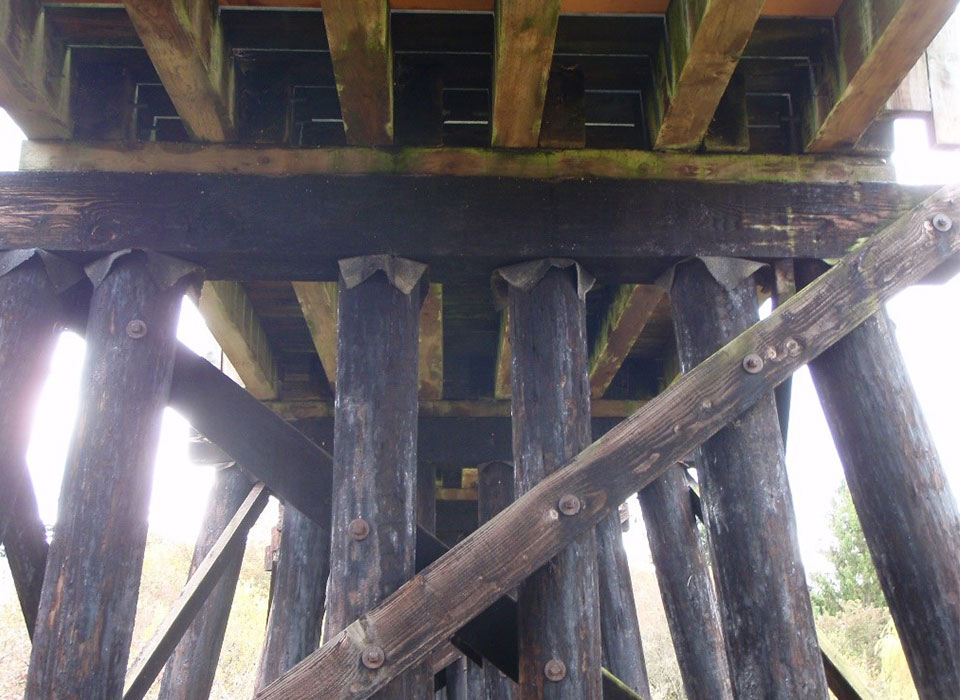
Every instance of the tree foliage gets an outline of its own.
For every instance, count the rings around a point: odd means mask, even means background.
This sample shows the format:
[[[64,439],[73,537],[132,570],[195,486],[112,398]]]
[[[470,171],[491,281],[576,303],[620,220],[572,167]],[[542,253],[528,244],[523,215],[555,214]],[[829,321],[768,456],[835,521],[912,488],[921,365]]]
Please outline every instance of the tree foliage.
[[[833,567],[832,573],[815,575],[811,598],[815,608],[820,612],[828,614],[838,614],[848,603],[857,602],[866,607],[885,608],[886,604],[848,488],[844,482],[834,495],[830,521],[830,527],[834,540],[825,555]]]

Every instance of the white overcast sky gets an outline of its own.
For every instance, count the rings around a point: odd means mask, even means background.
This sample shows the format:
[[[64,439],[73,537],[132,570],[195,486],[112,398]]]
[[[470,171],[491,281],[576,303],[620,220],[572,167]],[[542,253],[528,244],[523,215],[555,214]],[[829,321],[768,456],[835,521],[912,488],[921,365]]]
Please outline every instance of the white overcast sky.
[[[960,394],[960,363],[955,362],[960,340],[957,316],[960,305],[960,276],[942,286],[914,287],[905,291],[888,305],[915,386],[955,493],[960,492],[960,433],[957,429],[956,399]],[[821,552],[828,543],[827,519],[832,497],[842,479],[842,472],[806,369],[795,375],[787,459],[803,555],[808,571],[822,569],[824,562]],[[65,333],[55,355],[51,373],[38,408],[28,459],[44,521],[55,522],[59,485],[76,408],[84,344],[78,337]],[[170,410],[166,411],[153,491],[150,519],[152,533],[192,542],[196,534],[212,478],[209,468],[191,465],[186,452],[187,424]],[[916,184],[960,182],[960,153],[930,152],[921,123],[903,121],[897,124],[897,151],[894,158],[900,181]],[[180,321],[179,336],[200,353],[215,352],[215,346],[195,308],[187,301]],[[16,170],[21,133],[0,110],[0,170]],[[632,529],[626,538],[634,565],[649,566],[649,554],[635,507]]]

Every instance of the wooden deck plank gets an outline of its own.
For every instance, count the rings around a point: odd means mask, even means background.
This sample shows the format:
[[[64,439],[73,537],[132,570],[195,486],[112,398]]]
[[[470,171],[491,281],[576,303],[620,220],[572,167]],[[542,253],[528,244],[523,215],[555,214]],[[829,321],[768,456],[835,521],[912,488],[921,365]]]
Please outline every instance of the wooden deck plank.
[[[492,145],[499,147],[536,148],[538,143],[560,9],[560,0],[513,0],[498,3],[495,13],[493,102],[492,107]]]
[[[865,0],[845,0],[835,18],[839,47],[835,66],[827,65],[821,84],[817,89],[818,94],[832,94],[834,98],[821,106],[821,100],[812,100],[812,110],[804,122],[804,138],[807,151],[818,153],[852,149],[958,6],[956,0],[892,0],[876,3]]]
[[[657,149],[691,150],[700,146],[764,5],[764,0],[722,0],[705,3],[688,0],[673,0],[667,15],[667,42],[656,59],[654,68],[655,84],[648,122],[652,141]]]
[[[236,135],[233,100],[234,84],[233,61],[225,41],[218,14],[208,3],[196,2],[185,5],[183,0],[125,0],[124,6],[157,72],[187,131],[196,141],[232,141]]]

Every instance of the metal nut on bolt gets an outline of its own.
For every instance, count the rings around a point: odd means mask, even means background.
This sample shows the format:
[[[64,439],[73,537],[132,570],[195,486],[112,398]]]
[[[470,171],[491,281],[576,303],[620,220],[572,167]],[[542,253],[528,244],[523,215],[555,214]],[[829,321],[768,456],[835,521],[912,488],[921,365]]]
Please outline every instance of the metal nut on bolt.
[[[545,676],[549,681],[558,682],[564,679],[566,675],[566,666],[560,659],[551,659],[544,665],[544,672]]]
[[[801,349],[800,343],[794,338],[788,338],[784,343],[784,348],[788,354],[792,356],[796,356],[800,353]]]
[[[565,494],[560,499],[558,503],[558,508],[563,515],[572,516],[580,512],[582,505],[581,500],[576,496],[572,494]]]
[[[373,670],[380,668],[383,664],[385,660],[385,655],[382,647],[371,645],[364,648],[361,655],[361,661],[366,668]]]
[[[756,374],[762,371],[764,364],[763,360],[757,353],[750,353],[743,358],[742,365],[744,370],[751,374]]]
[[[126,332],[127,336],[133,339],[139,339],[144,337],[147,333],[147,325],[142,319],[133,319],[126,325]]]
[[[362,541],[370,534],[370,526],[363,518],[358,518],[351,521],[348,526],[348,534],[350,538],[356,541]]]
[[[952,220],[948,215],[940,213],[933,216],[932,221],[933,227],[938,231],[942,233],[949,232],[952,228],[953,224]]]

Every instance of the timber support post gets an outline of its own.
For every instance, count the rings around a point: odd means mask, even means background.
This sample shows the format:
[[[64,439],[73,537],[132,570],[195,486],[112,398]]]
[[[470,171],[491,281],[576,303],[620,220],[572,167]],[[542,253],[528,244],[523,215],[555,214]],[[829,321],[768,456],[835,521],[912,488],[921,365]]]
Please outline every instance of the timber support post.
[[[478,513],[478,521],[481,526],[513,502],[515,489],[513,464],[501,461],[493,461],[478,466],[478,491],[477,495]],[[483,672],[486,697],[490,700],[515,700],[518,691],[517,684],[506,676],[491,663],[484,663]]]
[[[245,537],[234,544],[229,563],[172,654],[165,667],[158,696],[160,700],[189,700],[209,697],[213,683],[243,559]],[[254,481],[233,462],[217,471],[190,565],[189,576],[193,575],[247,497]]]
[[[417,378],[419,318],[424,265],[390,256],[371,256],[340,261],[339,322],[333,488],[333,513],[325,637],[330,639],[413,577],[415,572],[418,386]],[[421,664],[391,682],[379,696],[401,700],[424,697],[433,687],[428,665]],[[376,639],[363,649],[361,663],[367,673],[374,672],[386,661]]]
[[[584,294],[593,281],[575,262],[550,260],[504,268],[497,272],[508,284],[509,316],[512,358],[511,389],[516,495],[523,495],[591,443],[590,406]],[[575,698],[598,700],[601,696],[601,648],[596,536],[591,528],[520,585],[518,601],[521,697],[552,699]],[[557,518],[576,518],[582,507],[581,494],[565,494],[556,505]]]
[[[800,554],[775,402],[772,391],[702,446],[699,459],[701,489],[721,613],[736,696],[778,698],[827,698],[827,688]],[[732,259],[684,262],[675,269],[671,297],[678,350],[683,370],[687,373],[758,320],[756,288],[752,273],[756,267]],[[765,362],[775,362],[782,351],[772,346],[744,356],[742,369],[747,375],[761,371]]]
[[[98,260],[86,268],[94,286],[86,332],[87,348],[83,372],[84,390],[64,475],[59,520],[50,551],[27,682],[26,697],[121,697],[133,628],[146,536],[150,488],[162,412],[166,405],[176,349],[176,326],[186,279],[193,278],[197,268],[172,258],[136,251],[127,251]]]
[[[56,341],[61,309],[58,297],[58,271],[67,276],[66,283],[79,280],[83,272],[47,253],[36,250],[15,250],[0,253],[0,391],[4,401],[4,410],[0,412],[0,541],[5,541],[6,530],[15,510],[15,501],[25,486],[31,485],[25,459],[34,410]]]
[[[645,488],[638,494],[663,603],[686,694],[691,700],[700,699],[732,700],[734,696],[714,585],[704,553],[700,550],[699,535],[682,465],[677,465]]]
[[[852,498],[920,698],[960,697],[960,558],[960,515],[905,365],[892,324],[882,309],[810,364],[811,374],[842,463]],[[825,266],[815,261],[798,264],[798,275],[809,284]]]
[[[327,585],[330,569],[330,524],[322,525],[312,520],[287,502],[283,508],[280,537],[279,556],[272,571],[271,586],[272,591],[265,638],[258,669],[256,688],[263,688],[316,649],[320,643]],[[302,421],[296,426],[309,437],[318,437],[316,426]]]

